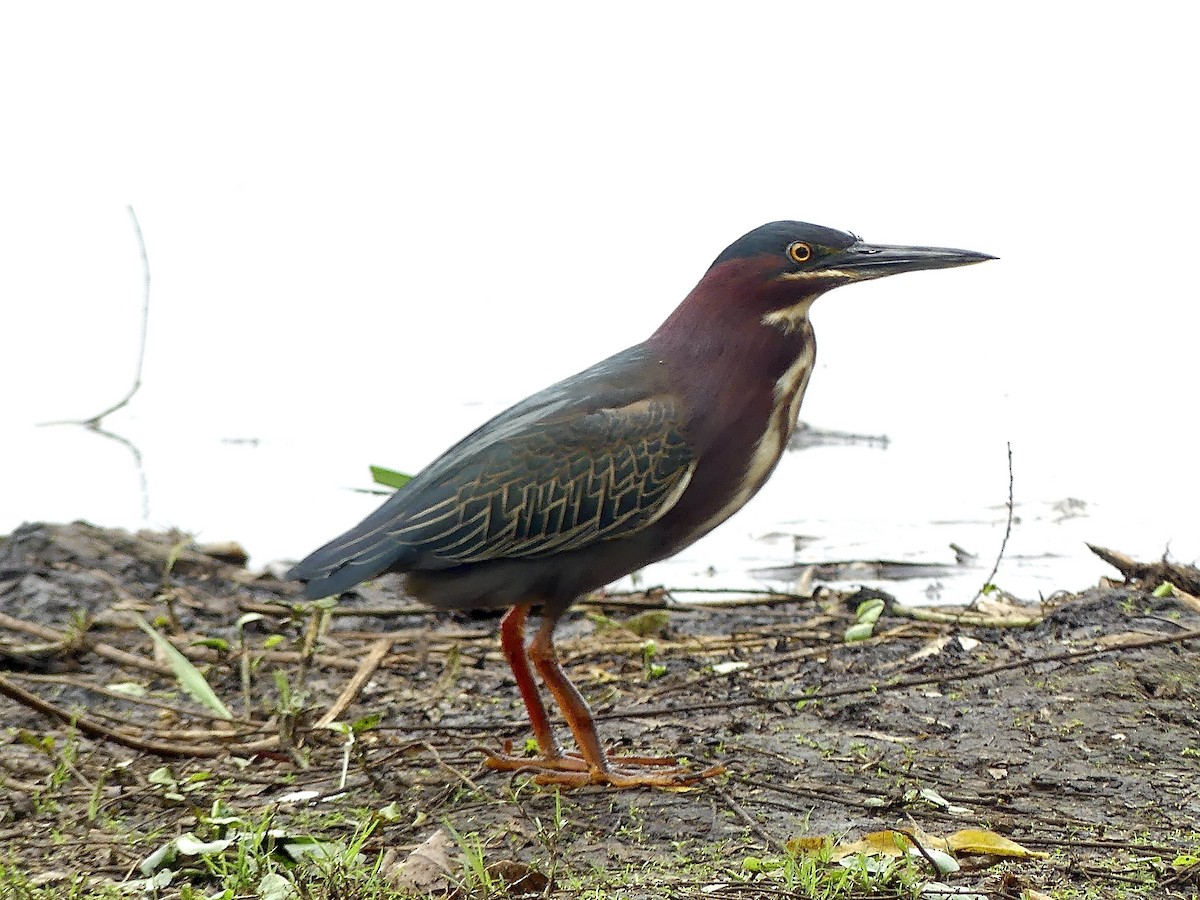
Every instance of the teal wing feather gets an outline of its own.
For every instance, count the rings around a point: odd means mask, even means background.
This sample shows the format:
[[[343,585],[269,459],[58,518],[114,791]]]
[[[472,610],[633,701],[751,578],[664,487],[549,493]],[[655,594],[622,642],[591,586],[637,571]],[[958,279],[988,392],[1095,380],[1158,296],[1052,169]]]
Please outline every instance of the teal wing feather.
[[[532,558],[571,551],[599,541],[636,533],[654,522],[676,502],[690,478],[693,462],[691,451],[678,426],[675,406],[669,398],[659,397],[563,420],[538,422],[464,464],[448,482],[420,492],[435,502],[425,505],[417,495],[409,498],[407,515],[388,530],[391,541],[420,550],[425,566],[461,565],[505,558]]]
[[[337,593],[385,571],[437,570],[501,559],[536,558],[583,548],[592,543],[635,534],[665,514],[680,498],[695,466],[695,455],[687,440],[680,403],[664,381],[659,361],[645,345],[636,345],[542,391],[494,417],[445,452],[359,524],[303,559],[288,575],[306,582],[309,597]]]

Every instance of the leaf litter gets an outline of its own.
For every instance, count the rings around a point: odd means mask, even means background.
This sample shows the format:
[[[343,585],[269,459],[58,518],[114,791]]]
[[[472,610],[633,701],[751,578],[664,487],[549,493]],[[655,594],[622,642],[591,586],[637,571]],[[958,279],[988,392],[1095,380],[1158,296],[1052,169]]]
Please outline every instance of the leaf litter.
[[[220,886],[220,860],[246,841],[275,841],[283,869],[257,874],[258,891],[289,896],[293,869],[320,849],[397,877],[420,859],[442,873],[412,876],[409,889],[465,897],[619,891],[621,896],[743,896],[816,846],[830,865],[875,854],[905,856],[927,882],[966,892],[1144,889],[1162,897],[1194,897],[1200,851],[1200,665],[1196,570],[1176,564],[1157,569],[1104,550],[1126,577],[1034,606],[922,611],[839,593],[700,606],[673,602],[669,591],[591,598],[564,621],[559,645],[565,664],[599,714],[602,735],[616,752],[678,754],[698,765],[723,763],[729,775],[683,791],[546,790],[482,768],[480,747],[523,746],[529,731],[489,619],[431,612],[407,601],[386,578],[333,607],[302,602],[296,586],[241,567],[227,548],[217,557],[178,534],[131,533],[79,523],[25,525],[0,545],[0,864],[38,883],[81,873],[98,885],[150,878],[162,897],[188,883],[210,894]],[[972,863],[954,871],[937,854]],[[138,869],[160,852],[163,869]]]

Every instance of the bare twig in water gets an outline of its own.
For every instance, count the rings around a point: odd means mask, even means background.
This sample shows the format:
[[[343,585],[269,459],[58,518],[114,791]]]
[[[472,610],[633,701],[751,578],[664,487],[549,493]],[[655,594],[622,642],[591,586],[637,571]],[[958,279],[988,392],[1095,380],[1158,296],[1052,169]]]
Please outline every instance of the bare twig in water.
[[[1008,485],[1007,514],[1006,529],[995,562],[991,571],[977,593],[964,609],[964,612],[971,607],[994,586],[994,579],[997,573],[1011,534],[1014,515],[1014,491],[1013,456],[1011,442],[1007,442],[1007,460],[1009,480]]]
[[[140,341],[133,383],[124,396],[116,403],[101,412],[83,420],[59,420],[40,423],[40,426],[75,425],[82,426],[104,437],[115,441],[126,447],[133,456],[139,481],[142,504],[142,517],[144,521],[149,520],[149,493],[141,453],[137,446],[126,438],[101,427],[104,418],[127,405],[141,386],[147,336],[150,295],[150,272],[147,253],[142,232],[132,205],[126,207],[133,224],[142,263],[143,275],[143,303]]]
[[[40,423],[44,426],[69,424],[80,425],[105,434],[128,445],[127,441],[103,431],[100,426],[104,418],[127,405],[141,386],[147,338],[151,278],[147,252],[141,228],[132,205],[127,210],[132,222],[141,257],[143,273],[143,305],[139,348],[133,383],[124,396],[117,403],[85,420],[64,420]]]

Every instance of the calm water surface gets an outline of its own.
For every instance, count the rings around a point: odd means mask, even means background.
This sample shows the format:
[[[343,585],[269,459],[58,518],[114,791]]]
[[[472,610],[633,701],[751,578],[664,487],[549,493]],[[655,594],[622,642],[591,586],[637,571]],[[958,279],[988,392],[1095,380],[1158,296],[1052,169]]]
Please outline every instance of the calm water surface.
[[[1178,476],[1191,471],[1190,451],[1168,440],[1123,439],[1118,431],[1067,441],[1037,416],[999,428],[988,410],[885,415],[887,447],[871,442],[815,446],[787,454],[767,486],[741,513],[688,550],[641,573],[641,584],[685,588],[788,588],[794,564],[885,560],[936,567],[904,580],[880,579],[873,570],[854,570],[840,583],[880,585],[907,602],[960,602],[972,598],[994,563],[1006,528],[1008,479],[1005,440],[1014,442],[1015,500],[1012,532],[995,582],[1025,600],[1087,586],[1111,570],[1087,551],[1085,541],[1153,559],[1169,547],[1175,558],[1192,562],[1200,553],[1195,482]],[[25,520],[82,518],[106,526],[180,528],[207,540],[238,540],[250,551],[253,565],[297,558],[352,524],[381,501],[353,490],[369,486],[368,463],[414,471],[484,418],[504,408],[503,401],[411,404],[403,418],[345,416],[346,431],[315,435],[269,419],[226,428],[219,411],[178,421],[140,398],[108,424],[137,445],[142,457],[141,473],[128,447],[76,427],[16,428],[4,440],[13,453],[4,473],[0,528],[8,530]],[[836,427],[867,433],[873,431],[869,403],[859,420],[837,415]],[[815,428],[838,397],[813,406]],[[976,557],[959,566],[952,544]],[[1113,459],[1126,459],[1127,469],[1115,471]]]

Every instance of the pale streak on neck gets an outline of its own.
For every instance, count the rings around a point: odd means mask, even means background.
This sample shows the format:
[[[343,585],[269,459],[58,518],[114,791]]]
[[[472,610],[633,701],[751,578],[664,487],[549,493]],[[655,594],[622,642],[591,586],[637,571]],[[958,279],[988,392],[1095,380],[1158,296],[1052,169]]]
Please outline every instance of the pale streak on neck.
[[[814,295],[806,298],[791,306],[769,312],[763,315],[760,320],[763,325],[779,329],[785,334],[791,334],[799,328],[807,324],[809,310],[818,295]]]

